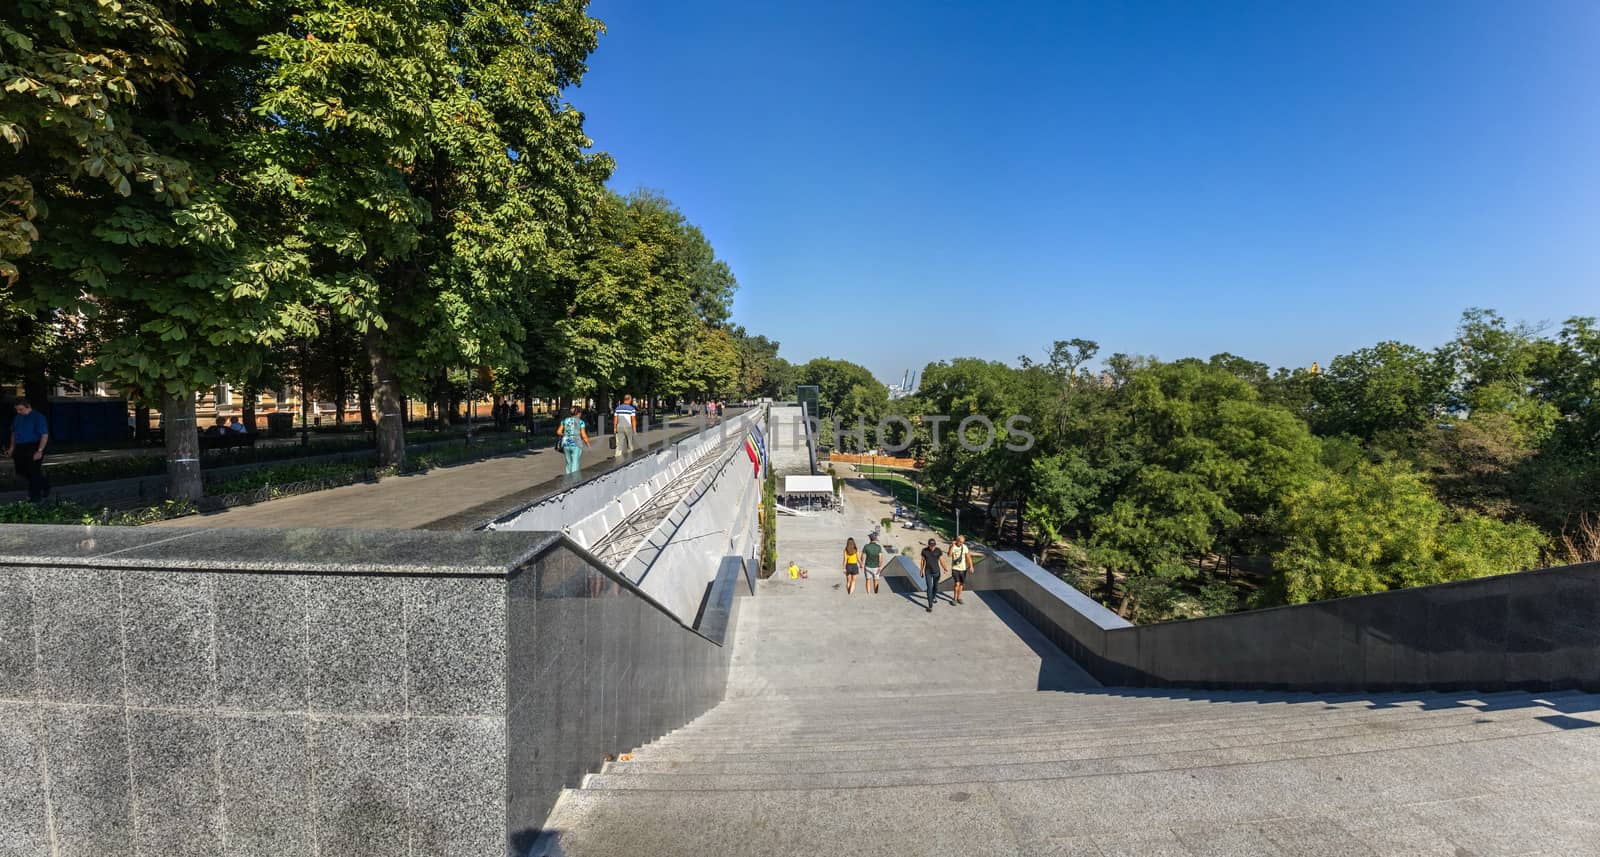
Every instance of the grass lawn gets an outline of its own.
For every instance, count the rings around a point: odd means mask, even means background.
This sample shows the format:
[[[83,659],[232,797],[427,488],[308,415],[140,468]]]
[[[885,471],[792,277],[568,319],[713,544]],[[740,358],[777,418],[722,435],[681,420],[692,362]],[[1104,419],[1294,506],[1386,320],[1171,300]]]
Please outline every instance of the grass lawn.
[[[914,474],[916,470],[909,468],[892,467],[883,465],[865,464],[854,465],[858,474],[863,477],[870,478],[876,475],[905,475]]]
[[[907,477],[898,473],[886,473],[862,476],[877,485],[886,488],[905,510],[915,510],[917,502],[917,492],[915,484]],[[955,530],[953,515],[937,506],[934,499],[924,492],[921,498],[921,521],[944,539],[952,538]]]

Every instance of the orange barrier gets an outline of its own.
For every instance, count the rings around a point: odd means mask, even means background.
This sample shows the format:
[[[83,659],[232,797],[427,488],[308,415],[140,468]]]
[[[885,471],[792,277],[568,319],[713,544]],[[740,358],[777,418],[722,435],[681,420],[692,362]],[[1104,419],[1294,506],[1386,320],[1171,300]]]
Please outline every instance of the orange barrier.
[[[882,456],[877,456],[853,454],[834,452],[829,455],[829,462],[834,463],[878,465],[884,467],[913,468],[918,467],[916,459]]]

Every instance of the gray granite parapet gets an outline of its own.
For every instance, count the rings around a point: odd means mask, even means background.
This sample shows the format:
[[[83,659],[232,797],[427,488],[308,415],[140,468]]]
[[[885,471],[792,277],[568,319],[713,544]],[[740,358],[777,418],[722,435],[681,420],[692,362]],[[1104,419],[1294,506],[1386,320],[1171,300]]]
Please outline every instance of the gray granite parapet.
[[[459,533],[388,530],[169,530],[52,526],[0,526],[0,855],[196,855],[501,857],[533,839],[558,794],[604,761],[683,724],[722,699],[728,650],[678,622],[555,533]]]
[[[995,591],[1103,684],[1130,687],[1181,687],[1326,691],[1455,690],[1600,690],[1600,563],[1587,563],[1204,618],[1133,626],[1016,552],[997,552],[984,558],[967,581],[972,591]],[[902,574],[919,585],[921,578],[907,559]]]

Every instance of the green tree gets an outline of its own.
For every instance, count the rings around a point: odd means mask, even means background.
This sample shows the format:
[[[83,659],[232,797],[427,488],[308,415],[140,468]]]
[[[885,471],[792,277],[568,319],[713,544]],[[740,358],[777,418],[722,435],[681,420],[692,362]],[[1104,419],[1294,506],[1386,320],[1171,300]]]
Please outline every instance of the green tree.
[[[24,169],[37,188],[44,219],[32,252],[19,269],[27,289],[12,306],[13,318],[50,311],[52,325],[87,330],[84,373],[119,385],[138,399],[162,403],[171,491],[174,497],[193,498],[201,492],[193,408],[194,392],[260,362],[264,348],[308,327],[306,317],[291,311],[304,281],[304,258],[293,241],[282,241],[242,187],[236,143],[257,124],[247,109],[261,79],[259,62],[249,55],[257,33],[276,24],[271,7],[133,3],[72,3],[41,14],[36,3],[22,3],[8,45],[34,54],[21,58],[43,76],[22,72],[9,81],[7,124],[24,129],[37,122],[42,132],[24,150]]]
[[[419,389],[447,367],[521,366],[522,312],[527,293],[570,270],[576,238],[611,164],[607,158],[587,154],[580,113],[561,100],[562,91],[580,80],[600,29],[579,0],[543,3],[535,10],[492,0],[465,5],[435,0],[382,0],[354,6],[337,0],[304,3],[289,28],[262,39],[262,52],[272,63],[258,110],[272,125],[251,148],[260,162],[254,174],[263,192],[275,193],[299,213],[298,237],[312,248],[314,302],[329,307],[363,336],[375,379],[380,463],[393,466],[405,458],[399,409],[405,388]]]
[[[1358,462],[1346,472],[1332,471],[1289,496],[1278,514],[1278,526],[1285,535],[1285,545],[1273,556],[1284,599],[1290,603],[1375,592],[1521,570],[1535,565],[1547,540],[1536,528],[1524,524],[1503,522],[1475,513],[1454,513],[1436,499],[1420,476],[1403,464]]]
[[[1335,358],[1322,376],[1312,379],[1313,421],[1320,434],[1348,433],[1367,442],[1386,435],[1414,433],[1425,430],[1445,414],[1452,374],[1448,363],[1411,345],[1390,341]]]
[[[803,385],[814,385],[818,387],[819,403],[824,416],[833,417],[852,401],[850,397],[853,390],[859,387],[869,388],[875,385],[884,390],[884,398],[887,399],[887,389],[864,367],[848,361],[818,357],[797,368],[797,383]],[[853,421],[856,415],[846,412],[845,416]]]
[[[185,203],[192,185],[189,165],[183,158],[159,150],[146,139],[137,117],[141,100],[150,101],[160,89],[171,87],[182,95],[193,90],[183,65],[189,48],[167,8],[152,2],[103,3],[92,0],[17,0],[0,10],[0,140],[13,150],[8,166],[0,176],[0,280],[14,286],[21,276],[16,264],[40,238],[36,221],[48,216],[53,201],[81,193],[130,197],[136,190],[170,207]]]
[[[1464,312],[1456,341],[1439,350],[1440,359],[1454,365],[1455,383],[1452,391],[1457,409],[1471,416],[1494,413],[1508,414],[1530,445],[1537,445],[1549,436],[1560,416],[1558,406],[1539,398],[1534,371],[1542,356],[1550,352],[1550,343],[1539,338],[1537,328],[1526,325],[1512,325],[1492,310],[1473,308]]]

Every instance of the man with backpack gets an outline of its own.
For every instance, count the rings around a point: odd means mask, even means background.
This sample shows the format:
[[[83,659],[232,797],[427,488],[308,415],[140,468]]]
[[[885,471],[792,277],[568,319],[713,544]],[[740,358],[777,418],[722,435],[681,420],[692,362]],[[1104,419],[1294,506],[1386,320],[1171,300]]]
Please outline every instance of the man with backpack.
[[[881,570],[883,558],[883,549],[878,540],[878,532],[872,532],[868,538],[868,542],[862,550],[863,558],[863,568],[865,575],[865,589],[874,594],[878,593],[881,585]]]
[[[970,550],[966,545],[964,536],[957,535],[949,550],[949,565],[954,585],[954,603],[958,605],[963,604],[962,594],[967,575],[971,571],[972,565]]]

